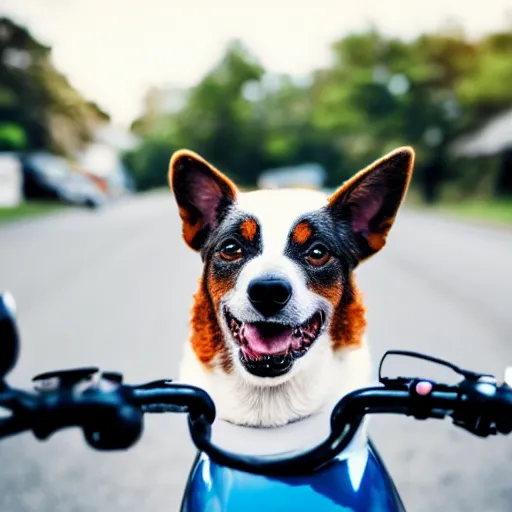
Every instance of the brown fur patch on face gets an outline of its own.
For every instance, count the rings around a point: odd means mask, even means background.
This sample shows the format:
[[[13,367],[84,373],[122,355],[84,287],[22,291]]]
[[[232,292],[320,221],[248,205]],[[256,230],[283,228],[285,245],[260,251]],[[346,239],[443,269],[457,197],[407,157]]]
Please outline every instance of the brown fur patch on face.
[[[258,226],[257,222],[253,219],[245,219],[240,225],[240,231],[243,237],[250,242],[253,241],[258,231]]]
[[[331,283],[327,284],[315,282],[311,282],[308,284],[308,288],[315,293],[325,298],[332,304],[335,309],[342,299],[343,289],[342,283],[341,279],[337,279]]]
[[[219,313],[220,305],[220,301],[222,297],[234,287],[234,282],[230,279],[221,279],[216,277],[211,271],[208,276],[208,291],[214,306],[215,310]]]
[[[223,337],[215,311],[206,289],[204,279],[201,279],[199,288],[194,297],[194,303],[192,309],[191,327],[192,329],[191,344],[194,351],[199,360],[205,365],[209,365],[215,357],[222,349],[224,345]]]
[[[302,245],[306,243],[312,234],[312,230],[310,224],[306,221],[302,221],[296,225],[293,231],[292,238],[295,243]]]
[[[223,295],[233,287],[234,283],[229,280],[216,278],[210,270],[200,281],[199,289],[194,296],[191,324],[192,329],[191,344],[194,351],[200,361],[210,368],[217,355],[220,359],[221,368],[227,373],[232,372],[232,364],[228,348],[226,346],[223,334],[220,325],[219,318],[222,313],[220,309],[220,301]]]
[[[366,309],[363,303],[363,298],[361,293],[356,286],[352,275],[350,277],[348,285],[344,291],[343,295],[334,310],[332,317],[330,328],[330,334],[334,350],[345,348],[356,348],[362,344],[366,325],[366,319],[365,317]]]

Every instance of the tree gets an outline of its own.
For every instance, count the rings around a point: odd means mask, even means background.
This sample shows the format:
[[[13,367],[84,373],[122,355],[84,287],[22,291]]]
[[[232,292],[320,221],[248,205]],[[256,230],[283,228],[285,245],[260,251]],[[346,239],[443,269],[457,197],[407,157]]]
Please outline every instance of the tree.
[[[27,30],[7,18],[0,18],[0,116],[6,122],[16,126],[23,131],[27,149],[48,149],[71,155],[91,138],[93,127],[109,118],[96,104],[87,101],[70,85],[65,76],[54,67],[51,60],[51,48],[40,43]]]
[[[183,106],[176,112],[162,115],[148,114],[134,124],[151,140],[195,149],[243,184],[254,184],[259,173],[269,167],[285,166],[313,161],[323,164],[327,171],[329,184],[336,185],[377,157],[400,144],[414,145],[417,155],[417,168],[413,182],[421,187],[426,201],[435,202],[445,182],[461,180],[461,172],[451,161],[449,149],[455,137],[483,123],[490,116],[512,104],[512,89],[508,85],[512,79],[512,33],[490,35],[479,41],[470,41],[459,31],[423,35],[410,42],[384,36],[374,29],[344,37],[332,45],[332,66],[315,71],[307,81],[298,81],[288,76],[268,73],[239,41],[231,43],[219,63],[194,87],[188,91]]]

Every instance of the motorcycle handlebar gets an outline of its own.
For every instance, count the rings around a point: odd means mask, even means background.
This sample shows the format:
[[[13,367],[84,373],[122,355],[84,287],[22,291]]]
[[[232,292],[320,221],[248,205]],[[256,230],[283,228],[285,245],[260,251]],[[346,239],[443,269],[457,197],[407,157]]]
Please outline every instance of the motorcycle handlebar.
[[[211,443],[209,426],[203,422],[189,420],[190,431],[196,446],[218,464],[249,472],[270,475],[294,475],[317,469],[330,461],[347,447],[354,437],[366,414],[390,413],[406,415],[420,419],[452,417],[456,425],[482,437],[499,433],[508,434],[512,429],[512,390],[507,386],[494,388],[496,392],[494,396],[487,396],[491,389],[487,383],[485,389],[478,384],[464,389],[458,386],[448,386],[415,379],[407,385],[402,384],[395,389],[384,386],[360,389],[342,398],[333,409],[331,416],[331,433],[325,441],[308,451],[291,456],[281,457],[265,458],[235,454],[224,451]],[[426,385],[432,387],[427,394],[417,393]]]
[[[313,470],[330,461],[350,443],[366,414],[391,413],[412,416],[419,419],[452,417],[454,424],[476,435],[484,437],[498,433],[507,434],[512,431],[512,388],[506,384],[498,385],[494,377],[461,369],[448,362],[420,354],[404,351],[388,351],[382,359],[379,369],[380,386],[357,390],[343,397],[335,406],[331,415],[331,431],[327,439],[310,450],[290,456],[262,457],[245,456],[225,451],[211,443],[211,429],[216,413],[212,398],[203,390],[192,386],[176,384],[166,380],[156,381],[137,386],[122,385],[123,375],[112,372],[101,372],[93,367],[47,373],[34,377],[38,392],[28,392],[9,387],[4,378],[15,365],[19,350],[14,301],[10,295],[0,293],[0,406],[12,412],[10,417],[0,419],[0,439],[26,431],[31,430],[38,439],[45,439],[60,429],[76,426],[82,428],[86,440],[91,447],[101,450],[127,449],[136,443],[142,434],[144,413],[163,412],[188,412],[190,434],[197,448],[207,453],[214,462],[236,469],[260,474],[289,475]],[[420,379],[399,377],[393,379],[382,377],[382,362],[392,353],[425,359],[448,367],[463,377],[459,384],[450,386]]]
[[[500,385],[484,380],[463,380],[455,387],[417,379],[403,379],[389,380],[383,385],[357,390],[342,398],[333,409],[331,416],[331,432],[326,440],[308,451],[287,456],[265,457],[247,456],[228,452],[211,443],[211,431],[215,416],[215,406],[210,396],[201,388],[164,381],[158,381],[138,386],[129,386],[103,376],[94,383],[83,375],[87,372],[76,370],[83,380],[70,385],[72,372],[63,372],[67,386],[31,393],[14,389],[5,385],[0,394],[0,405],[12,411],[12,417],[0,421],[0,438],[30,430],[40,439],[46,439],[59,429],[75,426],[81,427],[90,446],[100,450],[112,450],[127,449],[137,442],[143,432],[143,413],[166,412],[187,412],[192,440],[198,449],[205,452],[215,462],[239,470],[270,475],[292,475],[319,468],[341,452],[351,442],[366,414],[391,413],[412,416],[419,419],[451,417],[456,425],[482,437],[499,433],[508,434],[512,429],[512,389],[506,385]],[[47,379],[55,379],[59,372],[43,375]]]

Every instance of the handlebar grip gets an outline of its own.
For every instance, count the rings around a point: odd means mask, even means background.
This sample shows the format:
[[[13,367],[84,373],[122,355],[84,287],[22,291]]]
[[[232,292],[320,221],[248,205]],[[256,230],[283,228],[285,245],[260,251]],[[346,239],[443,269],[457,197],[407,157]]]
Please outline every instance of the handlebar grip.
[[[83,426],[83,430],[84,436],[88,444],[93,448],[104,451],[111,450],[121,450],[129,448],[133,445],[140,439],[143,429],[143,414],[140,408],[126,405],[116,410],[111,412],[111,414],[94,419]]]
[[[69,388],[59,389],[41,393],[27,409],[24,414],[30,419],[29,427],[37,438],[41,440],[48,438],[58,431],[66,428],[77,427],[82,429],[85,439],[90,446],[98,450],[121,450],[129,448],[137,442],[143,433],[143,412],[140,406],[132,402],[132,390],[121,385],[110,390],[93,387],[84,390]]]

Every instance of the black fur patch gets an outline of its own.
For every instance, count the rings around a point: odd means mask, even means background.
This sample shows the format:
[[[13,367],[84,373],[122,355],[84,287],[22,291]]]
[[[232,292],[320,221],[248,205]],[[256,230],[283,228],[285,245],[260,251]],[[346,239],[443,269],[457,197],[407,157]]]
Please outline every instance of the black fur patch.
[[[319,285],[332,283],[341,277],[343,282],[347,282],[350,273],[357,265],[358,261],[357,247],[348,222],[334,218],[326,206],[315,212],[306,214],[297,219],[296,223],[291,227],[287,244],[285,251],[285,255],[300,265],[309,281]],[[334,258],[324,266],[316,267],[307,262],[306,257],[309,251],[317,244],[323,245]],[[299,244],[293,240],[293,231],[298,224],[305,221],[313,231],[306,244]]]
[[[208,267],[210,264],[214,273],[220,279],[231,279],[237,275],[245,264],[252,259],[262,253],[262,243],[260,226],[257,220],[253,217],[242,212],[235,211],[231,211],[217,229],[212,232],[206,241],[201,251],[201,257]],[[232,262],[224,260],[218,256],[220,250],[230,240],[234,240],[241,246],[244,256],[241,260]],[[243,222],[248,219],[252,219],[257,223],[258,229],[252,241],[247,240],[242,234],[240,228]]]

